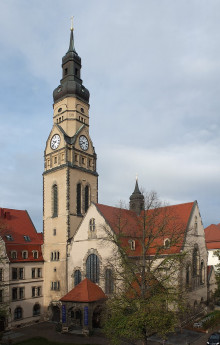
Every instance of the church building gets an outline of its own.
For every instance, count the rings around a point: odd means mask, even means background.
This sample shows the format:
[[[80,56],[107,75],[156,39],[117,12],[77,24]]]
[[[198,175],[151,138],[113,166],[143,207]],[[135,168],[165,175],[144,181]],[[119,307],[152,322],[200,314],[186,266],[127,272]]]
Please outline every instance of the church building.
[[[145,201],[136,181],[134,192],[130,197],[130,210],[98,204],[98,174],[96,168],[97,157],[89,132],[89,92],[83,84],[81,77],[81,60],[74,47],[73,26],[70,33],[69,49],[62,59],[62,78],[58,86],[53,93],[53,125],[47,140],[44,155],[43,192],[43,228],[44,242],[43,246],[44,266],[44,302],[46,319],[50,319],[70,325],[79,324],[83,327],[82,323],[89,317],[91,321],[87,320],[86,331],[90,330],[94,324],[98,325],[99,311],[102,303],[118,289],[115,274],[117,267],[117,259],[114,267],[112,258],[116,259],[118,254],[113,244],[106,241],[106,229],[109,234],[117,234],[118,230],[116,225],[119,213],[126,222],[122,230],[124,235],[123,244],[128,250],[128,257],[139,261],[141,253],[140,239],[142,235],[139,228],[140,220],[143,214]],[[187,292],[189,296],[189,304],[195,309],[207,302],[207,253],[202,222],[197,202],[170,206],[162,210],[181,222],[183,233],[177,233],[181,239],[176,246],[172,246],[172,239],[166,236],[159,239],[159,246],[163,248],[163,257],[173,252],[187,251],[187,255],[183,265],[176,274],[176,280]],[[84,303],[82,311],[78,305],[74,310],[75,303]],[[174,229],[174,222],[169,224],[170,229]],[[149,256],[156,255],[150,248]]]

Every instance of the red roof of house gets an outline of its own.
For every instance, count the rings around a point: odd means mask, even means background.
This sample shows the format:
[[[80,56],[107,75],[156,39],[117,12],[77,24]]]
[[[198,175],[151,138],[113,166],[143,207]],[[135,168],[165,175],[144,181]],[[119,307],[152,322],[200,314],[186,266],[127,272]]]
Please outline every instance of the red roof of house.
[[[6,250],[9,258],[11,262],[16,262],[23,261],[21,262],[30,261],[43,261],[41,249],[41,245],[43,244],[43,239],[42,234],[37,233],[37,232],[27,211],[25,210],[16,210],[12,209],[0,208],[0,236],[4,241],[6,246]],[[22,259],[22,251],[28,251],[28,259]],[[11,252],[16,250],[17,254],[17,258],[15,259],[11,258]],[[38,251],[38,257],[36,258],[33,257],[33,251]]]
[[[154,255],[159,246],[163,246],[166,238],[173,240],[173,243],[169,249],[163,250],[163,254],[177,253],[182,249],[184,242],[185,234],[190,217],[194,206],[194,202],[181,204],[143,211],[139,216],[134,211],[98,204],[96,204],[97,209],[104,218],[114,232],[118,235],[122,235],[120,239],[123,247],[127,247],[130,256],[140,256],[142,248],[140,240],[143,235],[143,229],[145,226],[146,232],[146,239],[149,243],[149,247],[147,250],[147,255]],[[129,239],[135,239],[135,250],[130,250]]]
[[[220,223],[218,224],[212,224],[206,228],[204,229],[205,233],[205,237],[207,248],[208,249],[220,249]]]
[[[61,301],[82,302],[92,302],[104,299],[107,299],[107,297],[99,286],[89,280],[89,279],[86,278],[82,281],[74,288],[64,296],[60,299]]]

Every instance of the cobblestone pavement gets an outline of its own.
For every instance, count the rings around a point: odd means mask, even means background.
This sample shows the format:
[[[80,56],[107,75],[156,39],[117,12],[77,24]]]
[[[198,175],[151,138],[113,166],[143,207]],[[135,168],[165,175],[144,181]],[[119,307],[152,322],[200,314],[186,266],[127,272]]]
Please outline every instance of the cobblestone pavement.
[[[100,333],[94,334],[93,336],[87,337],[71,334],[62,334],[55,331],[56,324],[48,322],[42,322],[34,325],[21,328],[8,332],[6,332],[2,344],[8,344],[8,339],[11,339],[12,343],[15,344],[23,340],[38,336],[44,337],[51,341],[57,342],[61,342],[75,344],[83,344],[110,345],[109,341]],[[207,340],[210,334],[220,329],[220,324],[218,327],[212,330],[207,334],[196,332],[189,331],[185,330],[181,333],[171,334],[168,339],[165,343],[167,345],[184,345],[188,344],[193,345],[206,345]],[[148,341],[149,345],[156,345],[163,344],[162,340],[157,337],[153,336]],[[125,343],[124,343],[124,345],[129,345]],[[139,345],[139,343],[136,344]]]

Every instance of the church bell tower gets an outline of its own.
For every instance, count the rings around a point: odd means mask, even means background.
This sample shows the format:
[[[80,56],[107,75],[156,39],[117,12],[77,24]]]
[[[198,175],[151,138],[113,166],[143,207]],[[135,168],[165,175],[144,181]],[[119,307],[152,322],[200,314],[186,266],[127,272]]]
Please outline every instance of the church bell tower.
[[[54,90],[53,95],[54,102],[53,107],[53,126],[46,143],[44,155],[43,192],[44,254],[45,263],[44,273],[45,283],[44,290],[45,306],[49,306],[55,307],[56,302],[67,293],[67,266],[68,242],[74,234],[78,226],[86,212],[91,202],[98,203],[98,175],[96,169],[96,160],[97,158],[89,132],[89,91],[84,86],[81,77],[81,59],[75,49],[74,42],[73,27],[71,27],[69,48],[62,60],[62,78],[58,87]]]

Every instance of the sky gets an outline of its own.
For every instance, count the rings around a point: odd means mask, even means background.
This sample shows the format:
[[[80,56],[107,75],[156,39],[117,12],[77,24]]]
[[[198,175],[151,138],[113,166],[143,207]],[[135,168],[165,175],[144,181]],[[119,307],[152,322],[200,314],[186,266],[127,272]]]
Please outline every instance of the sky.
[[[70,17],[74,15],[74,26],[75,48],[82,60],[81,74],[84,86],[90,90],[90,134],[98,157],[97,166],[99,177],[99,203],[116,206],[121,201],[127,202],[134,189],[136,173],[138,177],[139,186],[146,191],[155,190],[161,199],[170,204],[198,201],[204,226],[220,222],[220,56],[220,0],[86,0],[82,1],[74,0],[0,0],[0,79],[1,83],[0,102],[0,207],[27,209],[38,231],[42,231],[42,215],[43,195],[42,188],[45,144],[53,123],[53,91],[60,83],[62,58],[68,49],[70,30]]]

